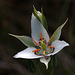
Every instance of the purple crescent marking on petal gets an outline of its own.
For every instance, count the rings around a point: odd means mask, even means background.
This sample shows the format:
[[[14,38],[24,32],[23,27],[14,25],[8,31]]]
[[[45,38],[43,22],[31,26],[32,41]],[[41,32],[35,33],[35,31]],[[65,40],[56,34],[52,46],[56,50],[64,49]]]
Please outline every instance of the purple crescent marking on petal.
[[[33,53],[38,56],[42,56],[42,54],[37,54],[38,51]]]
[[[51,53],[53,53],[55,49],[54,47]]]

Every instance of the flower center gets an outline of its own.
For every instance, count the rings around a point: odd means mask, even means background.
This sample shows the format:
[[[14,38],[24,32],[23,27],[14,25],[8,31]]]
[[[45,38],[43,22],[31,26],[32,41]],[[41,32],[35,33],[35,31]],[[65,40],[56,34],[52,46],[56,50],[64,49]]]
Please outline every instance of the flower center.
[[[37,46],[41,48],[38,48],[38,49],[31,51],[33,52],[37,55],[45,55],[45,56],[49,54],[54,52],[55,47],[51,46],[47,46],[49,42],[53,37],[53,35],[49,40],[47,44],[46,40],[42,37],[42,33],[40,33],[41,37],[41,39],[40,39],[38,44],[32,37],[32,39]]]
[[[46,43],[45,45],[44,40],[41,40],[40,42],[41,48],[42,50],[46,50]]]

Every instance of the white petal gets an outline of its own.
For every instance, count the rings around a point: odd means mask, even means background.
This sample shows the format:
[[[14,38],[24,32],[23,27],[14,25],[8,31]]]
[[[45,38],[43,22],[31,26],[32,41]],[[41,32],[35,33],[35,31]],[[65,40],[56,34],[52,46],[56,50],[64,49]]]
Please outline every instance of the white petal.
[[[52,58],[48,57],[47,61],[44,56],[43,58],[40,58],[40,62],[44,63],[46,65],[46,69],[48,69],[48,64],[51,59]]]
[[[48,55],[53,55],[57,53],[62,50],[65,46],[69,46],[69,44],[64,41],[57,40],[53,42],[52,45],[53,47],[54,45],[55,49],[53,53],[52,53]]]
[[[31,38],[27,36],[21,36],[10,34],[8,34],[17,38],[25,45],[29,47],[35,47],[36,46],[33,42],[32,38]]]
[[[40,33],[42,32],[43,39],[44,37],[48,43],[49,37],[49,36],[47,32],[43,26],[39,21],[34,15],[35,14],[32,14],[31,25],[32,36],[34,40],[38,43],[39,39],[41,38]]]
[[[51,37],[53,36],[53,37],[49,43],[53,42],[54,41],[59,39],[61,34],[61,31],[65,24],[67,23],[68,19],[68,17],[65,22],[60,26],[58,27]]]
[[[14,57],[16,58],[20,58],[33,59],[42,57],[44,56],[40,56],[33,54],[35,53],[31,51],[36,50],[36,48],[32,47],[28,47],[30,48],[26,48],[26,49],[22,51],[17,53]]]

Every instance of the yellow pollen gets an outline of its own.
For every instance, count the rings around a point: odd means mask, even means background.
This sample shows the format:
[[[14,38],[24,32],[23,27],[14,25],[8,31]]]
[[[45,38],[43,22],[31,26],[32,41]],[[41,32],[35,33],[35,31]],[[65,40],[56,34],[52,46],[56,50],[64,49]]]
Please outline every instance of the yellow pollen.
[[[43,55],[45,55],[45,51],[43,51]]]

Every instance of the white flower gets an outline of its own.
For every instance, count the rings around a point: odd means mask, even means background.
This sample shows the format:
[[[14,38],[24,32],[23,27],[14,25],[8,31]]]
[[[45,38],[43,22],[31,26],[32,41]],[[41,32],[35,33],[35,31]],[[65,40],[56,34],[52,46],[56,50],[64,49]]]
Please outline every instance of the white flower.
[[[48,69],[48,64],[50,60],[50,56],[56,54],[57,53],[66,46],[69,46],[69,44],[64,41],[57,40],[59,39],[61,34],[61,30],[66,23],[67,21],[66,19],[65,23],[60,26],[54,33],[50,39],[49,36],[47,32],[43,26],[39,21],[34,15],[35,14],[32,14],[31,25],[31,31],[32,33],[31,34],[32,38],[31,38],[27,36],[20,36],[9,34],[17,38],[29,48],[26,48],[26,49],[22,51],[17,53],[17,54],[13,57],[18,58],[33,59],[40,58],[40,62],[44,63],[46,65],[46,69]],[[38,12],[39,14],[39,11]]]

